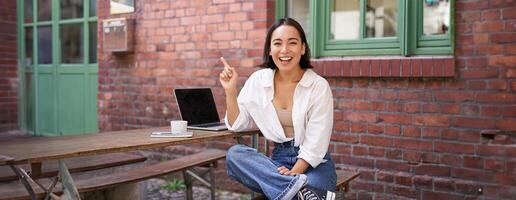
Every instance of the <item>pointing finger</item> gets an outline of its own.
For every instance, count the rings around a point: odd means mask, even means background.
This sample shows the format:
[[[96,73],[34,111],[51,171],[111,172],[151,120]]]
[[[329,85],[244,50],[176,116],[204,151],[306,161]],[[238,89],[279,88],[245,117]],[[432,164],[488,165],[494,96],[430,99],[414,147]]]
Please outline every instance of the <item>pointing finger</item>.
[[[224,68],[224,70],[223,71],[229,75],[232,75],[232,70],[228,69],[229,68]]]
[[[223,62],[224,66],[230,69],[233,69],[233,67],[231,67],[223,57],[220,57],[220,60]]]

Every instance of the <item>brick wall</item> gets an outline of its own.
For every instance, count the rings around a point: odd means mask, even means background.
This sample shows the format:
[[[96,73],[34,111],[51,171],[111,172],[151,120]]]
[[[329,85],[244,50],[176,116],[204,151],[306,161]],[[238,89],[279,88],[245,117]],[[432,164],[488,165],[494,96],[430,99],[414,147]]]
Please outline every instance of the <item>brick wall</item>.
[[[335,102],[335,130],[330,148],[338,167],[356,169],[362,172],[359,180],[353,182],[351,191],[346,196],[350,199],[509,199],[516,195],[516,29],[516,5],[513,0],[457,0],[455,21],[456,29],[456,41],[455,56],[441,61],[433,58],[390,58],[379,60],[365,58],[338,58],[314,60],[316,70],[328,78],[333,90]],[[99,126],[102,131],[166,125],[168,120],[179,118],[172,91],[176,87],[204,86],[213,88],[221,117],[224,110],[224,96],[216,77],[222,68],[218,58],[223,55],[233,66],[237,66],[243,75],[241,83],[255,70],[254,66],[259,63],[266,29],[273,17],[274,3],[268,0],[254,1],[220,0],[136,1],[136,12],[131,14],[108,16],[108,0],[99,1],[99,22],[106,18],[125,16],[136,20],[135,52],[130,54],[114,54],[103,51],[101,34],[99,38]],[[366,74],[353,73],[353,64],[371,71]],[[431,76],[423,76],[431,64]],[[439,68],[440,64],[454,67],[452,71],[447,68]],[[212,146],[227,147],[226,143],[216,143]],[[383,69],[388,69],[389,74],[383,75]]]
[[[4,0],[0,0],[0,27],[3,27],[0,33],[0,132],[14,130],[18,129],[18,88],[17,65],[17,46],[16,39],[17,41],[16,22],[16,1]]]
[[[365,58],[340,59],[328,61],[318,60],[318,71],[326,74],[334,90],[335,102],[335,132],[331,149],[334,153],[339,167],[357,169],[362,172],[359,180],[353,183],[351,192],[346,195],[350,199],[512,199],[516,194],[516,72],[516,3],[512,1],[465,1],[458,0],[456,4],[456,14],[455,18],[456,30],[455,68],[454,77],[446,78],[395,78],[391,76],[379,78],[363,78],[348,71],[352,62],[369,62],[368,69],[381,68],[382,62],[374,63]],[[390,59],[391,67],[400,62],[399,59]],[[340,65],[341,72],[335,72],[334,65]],[[423,61],[422,67],[428,67]],[[338,78],[344,76],[353,78]]]
[[[134,128],[145,126],[165,125],[168,120],[179,118],[174,98],[172,92],[175,87],[186,87],[201,86],[214,88],[217,104],[222,105],[223,100],[223,91],[218,85],[218,74],[222,68],[219,58],[223,55],[229,63],[240,68],[244,76],[248,75],[254,71],[252,67],[259,63],[264,39],[267,27],[268,19],[273,18],[273,3],[269,1],[260,1],[238,2],[234,0],[142,1],[136,1],[136,12],[131,14],[109,16],[109,0],[99,1],[99,25],[102,19],[116,17],[127,17],[135,20],[135,52],[130,54],[114,54],[103,51],[102,36],[99,36],[100,45],[99,54],[99,126],[100,130],[112,130]],[[222,115],[223,109],[219,109]],[[242,82],[246,80],[243,76]]]

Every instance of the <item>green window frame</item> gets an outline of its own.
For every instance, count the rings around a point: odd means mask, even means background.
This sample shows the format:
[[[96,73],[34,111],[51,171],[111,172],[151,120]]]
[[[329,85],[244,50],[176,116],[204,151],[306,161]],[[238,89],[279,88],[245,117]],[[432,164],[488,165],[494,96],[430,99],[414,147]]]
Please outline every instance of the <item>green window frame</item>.
[[[397,37],[365,38],[365,18],[366,0],[360,0],[360,23],[359,38],[355,40],[334,40],[330,38],[331,11],[333,7],[333,1],[329,0],[309,0],[309,29],[311,34],[307,36],[309,45],[312,49],[312,57],[355,56],[390,55],[408,56],[425,55],[453,55],[454,51],[454,8],[455,0],[450,0],[450,25],[449,30],[446,34],[438,35],[423,35],[423,0],[397,0],[398,17],[397,22]],[[287,13],[288,5],[287,0],[276,0],[276,19],[287,17]]]

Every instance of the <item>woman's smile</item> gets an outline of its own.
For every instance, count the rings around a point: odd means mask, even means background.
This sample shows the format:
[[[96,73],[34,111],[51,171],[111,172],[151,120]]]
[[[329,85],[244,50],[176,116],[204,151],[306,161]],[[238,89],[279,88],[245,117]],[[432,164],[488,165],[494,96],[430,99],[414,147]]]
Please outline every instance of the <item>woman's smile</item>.
[[[288,65],[289,63],[293,58],[294,57],[288,56],[282,56],[284,57],[279,57],[279,61],[280,60],[282,65]]]

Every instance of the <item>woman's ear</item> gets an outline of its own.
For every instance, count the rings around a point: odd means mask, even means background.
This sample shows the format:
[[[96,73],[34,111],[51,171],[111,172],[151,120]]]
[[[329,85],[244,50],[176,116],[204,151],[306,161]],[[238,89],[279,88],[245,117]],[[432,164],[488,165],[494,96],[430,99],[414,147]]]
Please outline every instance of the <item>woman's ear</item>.
[[[305,53],[306,48],[306,44],[304,43],[303,42],[302,49],[302,55],[306,54]]]

